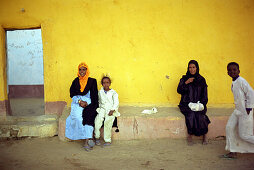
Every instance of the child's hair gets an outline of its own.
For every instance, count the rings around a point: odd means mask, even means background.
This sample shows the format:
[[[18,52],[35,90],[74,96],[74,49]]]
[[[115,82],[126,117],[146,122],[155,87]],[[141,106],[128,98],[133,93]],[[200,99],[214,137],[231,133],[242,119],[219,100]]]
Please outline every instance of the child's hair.
[[[101,80],[101,84],[103,85],[103,81],[104,79],[108,79],[110,82],[111,84],[111,78],[110,80],[109,76],[103,76]]]
[[[227,68],[232,65],[238,66],[237,67],[239,71],[239,64],[235,62],[230,62],[229,64],[228,62]]]

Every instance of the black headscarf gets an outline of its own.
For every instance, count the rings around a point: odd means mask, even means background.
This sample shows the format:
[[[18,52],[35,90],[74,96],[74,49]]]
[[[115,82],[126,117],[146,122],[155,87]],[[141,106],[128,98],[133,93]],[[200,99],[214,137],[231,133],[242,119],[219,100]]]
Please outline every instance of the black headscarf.
[[[207,86],[205,79],[199,74],[199,65],[197,61],[195,60],[190,60],[188,64],[187,72],[186,73],[186,78],[184,79],[188,80],[186,79],[193,77],[195,78],[193,82],[195,84],[200,84],[202,86]],[[194,64],[196,67],[196,72],[193,76],[189,71],[189,66],[190,64]]]
[[[193,77],[197,78],[200,74],[199,73],[199,65],[197,61],[195,60],[190,60],[188,64],[186,75],[188,78]],[[189,66],[190,64],[194,64],[196,67],[196,72],[193,76],[189,71]]]

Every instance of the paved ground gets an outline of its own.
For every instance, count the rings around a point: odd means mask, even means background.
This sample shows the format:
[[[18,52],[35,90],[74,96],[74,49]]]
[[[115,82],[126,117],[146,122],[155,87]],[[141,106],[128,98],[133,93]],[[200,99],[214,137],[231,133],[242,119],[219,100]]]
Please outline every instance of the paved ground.
[[[58,137],[54,137],[50,138],[29,138],[17,140],[4,140],[0,141],[0,169],[55,169],[73,169],[96,170],[140,170],[144,169],[165,170],[169,169],[184,170],[206,169],[239,170],[249,170],[254,169],[254,154],[240,154],[237,160],[226,160],[218,157],[218,156],[227,152],[224,150],[225,144],[225,140],[223,139],[209,141],[209,145],[205,146],[201,145],[201,140],[194,140],[195,144],[192,146],[187,146],[185,139],[169,139],[147,140],[117,141],[113,141],[112,146],[104,148],[96,146],[91,152],[86,152],[82,147],[82,141],[68,142],[59,141]]]

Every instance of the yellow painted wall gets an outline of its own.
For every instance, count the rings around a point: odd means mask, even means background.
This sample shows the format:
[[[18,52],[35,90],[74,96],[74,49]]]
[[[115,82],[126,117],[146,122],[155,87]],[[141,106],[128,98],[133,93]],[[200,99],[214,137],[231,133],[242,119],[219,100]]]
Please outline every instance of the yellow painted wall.
[[[83,60],[90,66],[91,76],[99,81],[103,73],[110,73],[113,80],[112,86],[119,94],[121,104],[145,105],[146,104],[167,105],[171,104],[175,105],[179,102],[180,98],[176,91],[179,80],[186,71],[188,61],[193,58],[200,62],[200,73],[207,79],[210,106],[218,104],[232,104],[233,100],[230,89],[231,79],[227,75],[226,66],[228,62],[235,61],[240,64],[241,74],[254,88],[254,0],[248,0],[126,0],[16,0],[0,0],[0,39],[1,43],[0,50],[1,67],[0,84],[0,100],[6,100],[5,88],[5,78],[3,72],[5,54],[4,49],[4,34],[3,29],[41,27],[42,33],[44,60],[45,101],[67,101],[70,106],[69,88],[76,75],[78,64]],[[26,12],[21,12],[23,7]]]
[[[6,71],[5,67],[6,59],[4,56],[5,56],[5,32],[3,28],[0,28],[0,101],[2,101],[6,99],[7,99],[7,95],[6,86],[7,86],[5,82],[6,82]]]

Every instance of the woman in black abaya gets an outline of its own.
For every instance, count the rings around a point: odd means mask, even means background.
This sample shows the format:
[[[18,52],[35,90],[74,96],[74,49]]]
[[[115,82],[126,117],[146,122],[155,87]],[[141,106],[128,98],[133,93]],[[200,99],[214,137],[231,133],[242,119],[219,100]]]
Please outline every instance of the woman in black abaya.
[[[187,141],[190,146],[192,143],[192,135],[198,136],[202,136],[203,134],[203,144],[207,144],[208,140],[206,135],[208,131],[208,125],[210,121],[207,115],[206,116],[207,109],[206,105],[208,101],[207,94],[207,86],[205,78],[200,75],[199,72],[199,66],[197,61],[193,60],[192,60],[188,63],[188,67],[186,75],[183,75],[181,79],[180,80],[177,90],[178,93],[181,94],[181,100],[179,106],[180,110],[185,117],[185,121],[187,128],[188,134]],[[197,103],[198,101],[203,104],[204,108],[202,111],[193,111],[189,108],[188,104],[191,102],[193,103]]]

